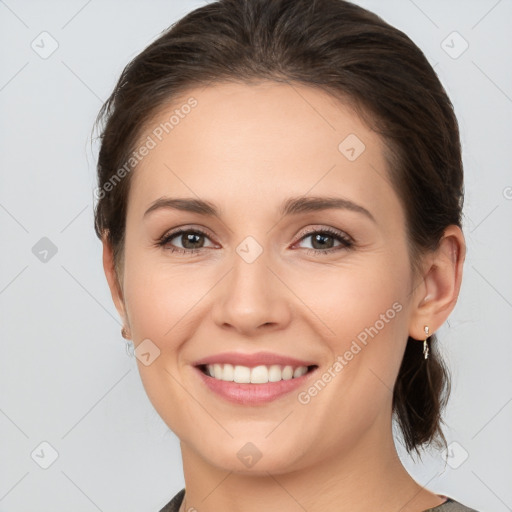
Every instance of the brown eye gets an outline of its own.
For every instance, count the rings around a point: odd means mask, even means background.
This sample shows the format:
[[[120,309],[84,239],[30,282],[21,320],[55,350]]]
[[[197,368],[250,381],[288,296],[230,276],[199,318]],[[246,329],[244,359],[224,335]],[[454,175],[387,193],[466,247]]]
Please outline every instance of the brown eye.
[[[301,242],[307,239],[311,239],[311,248],[306,247],[310,252],[317,254],[327,254],[352,247],[354,243],[351,237],[341,232],[326,228],[320,230],[312,231],[303,236],[300,240]]]
[[[180,235],[180,241],[185,249],[194,249],[199,248],[204,242],[204,235],[194,232],[185,232]]]
[[[191,229],[185,230],[183,229],[164,235],[158,243],[158,245],[172,252],[179,252],[185,254],[198,252],[208,247],[213,246],[210,241],[211,246],[205,245],[205,242],[210,240],[206,233],[196,229]]]
[[[334,236],[322,233],[317,233],[312,236],[312,244],[313,248],[317,249],[321,249],[332,248],[334,245]]]

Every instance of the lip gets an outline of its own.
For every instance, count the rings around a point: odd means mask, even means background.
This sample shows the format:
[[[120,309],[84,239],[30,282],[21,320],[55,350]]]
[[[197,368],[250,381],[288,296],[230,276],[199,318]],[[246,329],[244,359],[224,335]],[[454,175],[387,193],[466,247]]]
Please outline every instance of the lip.
[[[287,361],[292,365],[313,367],[315,368],[309,368],[307,373],[299,377],[275,382],[261,383],[257,384],[249,383],[239,383],[228,381],[219,380],[204,373],[203,370],[205,364],[216,364],[213,362],[203,363],[199,362],[193,369],[208,389],[220,397],[234,404],[250,406],[251,405],[262,405],[278,399],[301,387],[305,387],[309,385],[309,381],[315,376],[319,368],[318,365],[309,365],[304,362],[291,358],[285,358],[278,356],[278,362],[268,363],[267,364],[285,364],[281,361]],[[243,357],[244,366],[255,366],[253,356],[249,358]],[[204,359],[206,361],[222,361],[228,363],[227,359],[220,359],[220,356],[214,356]],[[241,361],[240,354],[238,354],[230,361]],[[276,361],[275,356],[271,360]],[[262,359],[258,359],[261,365]],[[225,358],[225,354],[221,356]]]
[[[291,366],[295,367],[302,366],[319,366],[313,361],[299,360],[299,359],[270,352],[263,351],[250,354],[233,352],[226,352],[217,354],[203,358],[193,363],[195,367],[210,364],[228,364],[245,366],[250,368],[261,365],[272,365]]]
[[[223,398],[233,403],[241,405],[254,405],[267,403],[275,400],[305,385],[318,368],[313,369],[300,377],[262,384],[244,384],[227,381],[218,380],[205,374],[200,368],[196,367],[194,369],[199,375],[204,384],[212,391]]]

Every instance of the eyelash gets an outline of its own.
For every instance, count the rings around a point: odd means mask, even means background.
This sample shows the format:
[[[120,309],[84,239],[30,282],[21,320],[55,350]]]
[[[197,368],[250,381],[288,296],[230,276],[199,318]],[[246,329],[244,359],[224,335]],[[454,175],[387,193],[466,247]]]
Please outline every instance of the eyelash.
[[[318,234],[328,235],[341,242],[341,245],[324,250],[316,249],[306,249],[307,255],[330,254],[345,249],[350,249],[353,247],[354,243],[353,239],[347,235],[330,228],[310,230],[302,236],[296,243],[303,241],[307,237]],[[208,234],[200,229],[194,228],[196,229],[182,229],[166,234],[155,244],[160,247],[164,247],[173,239],[182,234],[187,233],[202,235],[209,238]],[[200,252],[207,248],[185,249],[171,246],[168,250],[172,253],[178,253],[191,256]]]

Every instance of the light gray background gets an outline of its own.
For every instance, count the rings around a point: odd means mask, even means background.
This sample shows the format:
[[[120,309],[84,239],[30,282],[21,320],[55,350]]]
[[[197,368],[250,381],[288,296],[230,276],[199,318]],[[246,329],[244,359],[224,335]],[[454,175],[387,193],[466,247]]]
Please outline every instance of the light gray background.
[[[135,359],[128,355],[101,266],[101,247],[93,232],[93,196],[96,150],[90,139],[93,120],[126,63],[168,26],[189,11],[204,4],[203,0],[105,1],[0,1],[0,145],[0,224],[1,228],[0,275],[1,354],[0,359],[0,511],[157,511],[184,485],[178,441],[153,409],[141,385]],[[469,248],[460,300],[447,325],[440,330],[441,343],[452,369],[454,390],[446,415],[448,440],[452,443],[447,465],[440,452],[424,457],[423,463],[414,463],[399,446],[405,466],[420,483],[485,512],[512,511],[512,385],[511,358],[512,278],[511,263],[512,176],[510,158],[512,123],[512,0],[458,0],[362,0],[357,1],[409,35],[420,46],[438,73],[453,102],[460,123],[466,178],[465,233]],[[37,244],[45,236],[57,247],[57,252],[45,254]],[[44,59],[30,45],[42,52],[51,50],[52,38],[59,44],[56,52]],[[41,442],[49,443],[59,456],[46,470],[39,466],[51,463],[52,449]],[[470,45],[460,56],[464,40]]]

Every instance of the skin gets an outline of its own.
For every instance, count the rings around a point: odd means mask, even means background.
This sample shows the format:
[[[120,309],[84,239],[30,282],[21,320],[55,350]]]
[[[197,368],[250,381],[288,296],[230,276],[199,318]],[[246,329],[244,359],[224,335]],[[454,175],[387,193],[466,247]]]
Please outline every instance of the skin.
[[[104,237],[104,267],[114,302],[136,346],[147,338],[159,348],[160,354],[148,367],[136,359],[145,390],[158,413],[180,440],[186,489],[182,510],[215,511],[383,511],[418,512],[441,504],[445,499],[423,488],[406,472],[397,455],[391,429],[392,392],[408,337],[423,341],[425,324],[434,334],[454,308],[460,288],[465,251],[464,236],[456,225],[447,228],[437,251],[423,255],[419,276],[411,271],[403,208],[395,191],[389,183],[382,141],[351,110],[323,92],[306,86],[261,82],[257,84],[224,84],[189,90],[184,100],[161,112],[140,140],[192,95],[199,103],[139,164],[133,174],[128,204],[123,266],[118,281],[111,248]],[[201,382],[192,366],[197,359],[229,350],[250,353],[265,350],[317,362],[321,376],[366,328],[373,325],[396,302],[403,307],[307,405],[299,402],[296,395],[312,384],[269,403],[253,406],[233,404],[214,394]],[[277,212],[284,199],[306,195],[343,197],[369,210],[375,221],[357,211],[335,209],[282,216]],[[163,196],[201,198],[218,206],[218,217],[163,208],[143,216],[152,203]],[[193,248],[179,235],[164,247],[156,245],[161,236],[180,226],[205,229],[209,235],[196,241],[201,252],[191,255],[170,252],[170,247]],[[344,248],[336,238],[327,238],[323,247],[306,230],[329,228],[348,234],[355,242],[352,248]],[[355,161],[348,160],[337,147],[350,134],[355,134],[367,147]],[[255,239],[264,252],[249,264],[235,250],[248,235]],[[253,467],[245,467],[236,454],[249,441],[263,454]],[[329,254],[320,254],[324,247],[340,249]]]

